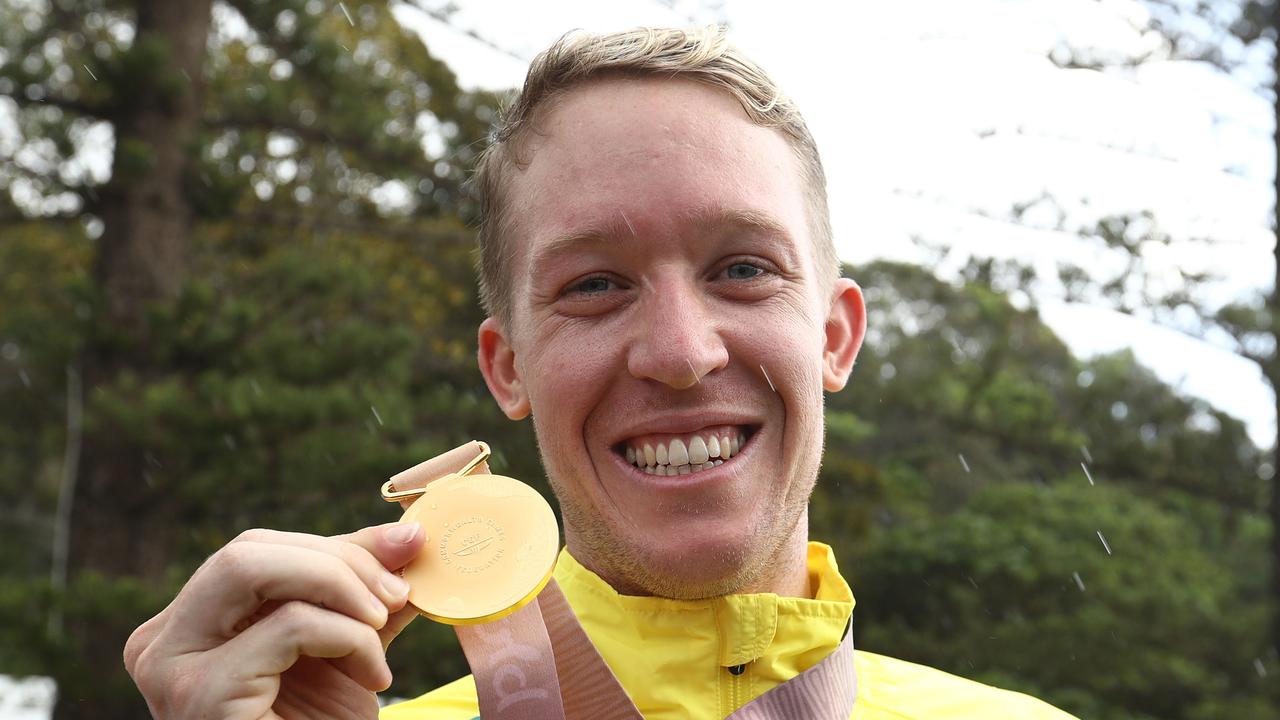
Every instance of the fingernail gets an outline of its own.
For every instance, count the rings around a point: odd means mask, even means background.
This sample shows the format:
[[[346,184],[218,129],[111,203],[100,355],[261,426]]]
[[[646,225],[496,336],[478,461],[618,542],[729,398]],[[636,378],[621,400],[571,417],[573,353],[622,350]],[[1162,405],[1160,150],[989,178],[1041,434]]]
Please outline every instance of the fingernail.
[[[402,598],[408,594],[410,587],[408,583],[401,577],[391,573],[384,573],[381,578],[381,584],[384,591],[389,596],[396,599]]]
[[[413,522],[407,523],[399,523],[394,525],[385,532],[385,537],[390,541],[395,543],[406,544],[412,541],[417,534],[420,527],[419,523]]]

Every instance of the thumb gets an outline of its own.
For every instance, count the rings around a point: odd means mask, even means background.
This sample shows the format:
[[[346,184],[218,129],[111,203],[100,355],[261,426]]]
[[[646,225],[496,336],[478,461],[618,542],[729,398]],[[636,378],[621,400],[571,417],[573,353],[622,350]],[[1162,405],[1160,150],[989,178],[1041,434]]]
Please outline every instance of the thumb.
[[[335,538],[362,547],[389,570],[395,571],[405,566],[419,554],[427,538],[426,532],[418,522],[398,522],[363,528],[355,532]]]

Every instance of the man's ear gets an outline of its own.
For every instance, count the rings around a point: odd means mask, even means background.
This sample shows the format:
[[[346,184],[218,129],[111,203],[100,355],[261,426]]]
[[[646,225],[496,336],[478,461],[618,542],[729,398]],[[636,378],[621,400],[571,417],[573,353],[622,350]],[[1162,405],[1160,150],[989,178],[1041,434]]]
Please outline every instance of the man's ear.
[[[866,309],[861,289],[851,278],[840,278],[836,281],[832,296],[832,302],[825,324],[825,339],[823,359],[823,388],[830,392],[837,392],[844,388],[864,339],[866,328]]]
[[[512,420],[521,420],[529,415],[531,407],[527,391],[516,362],[515,351],[500,322],[492,316],[484,320],[478,329],[478,363],[489,390],[504,413]]]

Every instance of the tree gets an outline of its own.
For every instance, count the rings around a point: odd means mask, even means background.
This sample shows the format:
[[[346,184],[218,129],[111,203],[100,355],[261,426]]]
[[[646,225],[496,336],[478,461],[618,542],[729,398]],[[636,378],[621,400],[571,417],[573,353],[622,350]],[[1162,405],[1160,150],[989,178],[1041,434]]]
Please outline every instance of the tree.
[[[65,641],[53,621],[52,653],[85,659],[60,668],[60,716],[120,716],[123,698],[136,698],[119,668],[119,648],[138,615],[70,603],[90,586],[101,605],[154,606],[157,586],[215,539],[199,506],[216,499],[240,509],[235,518],[267,522],[264,512],[281,494],[245,492],[214,459],[213,445],[237,448],[237,434],[262,428],[244,424],[243,389],[265,396],[356,369],[389,374],[395,387],[413,383],[412,371],[456,366],[458,337],[443,320],[466,317],[448,309],[466,304],[467,234],[459,223],[432,220],[473,214],[459,188],[474,143],[483,137],[496,106],[492,96],[460,92],[449,70],[396,23],[387,3],[252,2],[98,1],[12,4],[0,11],[0,89],[21,133],[0,171],[5,233],[34,233],[33,219],[66,227],[68,244],[84,232],[93,241],[91,277],[75,276],[79,321],[62,362],[84,383],[85,422],[77,483],[65,487],[66,525],[54,529],[69,550],[65,577],[56,570],[52,604],[67,611]],[[276,406],[277,424],[252,439],[268,446],[251,464],[262,484],[301,482],[293,453],[353,451],[347,469],[392,469],[387,453],[287,429],[283,420],[320,422],[350,410],[379,386],[372,380],[362,389],[350,385]],[[408,327],[379,316],[361,334],[360,321],[346,318],[379,295],[372,267],[382,267],[391,281],[428,283],[435,306],[403,307]],[[281,352],[308,338],[331,356],[290,355],[277,384],[240,374],[267,342]],[[98,131],[114,137],[109,179],[85,171],[88,137]],[[414,324],[437,330],[432,361],[409,363],[407,332]],[[314,307],[308,294],[332,282],[329,306]],[[259,282],[283,289],[271,303],[255,297]],[[415,252],[432,270],[398,265]],[[74,389],[74,383],[40,377],[46,388]],[[422,440],[440,450],[450,431]],[[309,508],[306,491],[291,495],[300,509]],[[358,412],[383,424],[374,404]],[[244,264],[228,266],[214,257],[220,252]],[[326,257],[316,260],[313,250],[327,242]],[[381,410],[396,418],[391,398]],[[38,348],[40,339],[14,334]]]
[[[1210,64],[1229,74],[1240,66],[1243,53],[1260,45],[1271,45],[1272,72],[1268,82],[1257,89],[1269,97],[1273,108],[1273,151],[1280,163],[1280,45],[1280,3],[1273,0],[1236,0],[1232,2],[1179,2],[1175,0],[1147,0],[1150,16],[1145,32],[1160,42],[1148,56],[1128,59],[1130,63],[1143,62],[1155,56]],[[1273,204],[1273,234],[1278,238],[1273,248],[1274,280],[1269,291],[1222,306],[1201,302],[1186,290],[1148,299],[1150,307],[1166,309],[1189,308],[1194,312],[1197,335],[1226,343],[1234,352],[1258,364],[1276,397],[1277,415],[1280,419],[1280,274],[1280,221],[1276,213],[1280,204]],[[1161,237],[1159,229],[1140,226],[1138,233],[1130,232],[1131,223],[1122,218],[1105,221],[1098,226],[1097,236],[1110,245],[1120,247],[1134,260],[1120,285],[1125,288],[1145,277],[1143,245]],[[1270,494],[1273,616],[1271,634],[1273,647],[1280,647],[1280,486],[1273,482]],[[1280,467],[1280,433],[1272,448],[1271,479]],[[1280,172],[1273,178],[1274,198],[1280,198]],[[1191,285],[1204,278],[1184,274],[1184,279]],[[1115,280],[1103,285],[1104,290],[1118,285]],[[1099,70],[1104,64],[1088,63]]]
[[[1262,576],[1266,565],[1265,494],[1256,472],[1263,459],[1240,422],[1200,401],[1180,397],[1125,352],[1081,362],[1042,324],[1034,310],[1018,309],[984,282],[1000,272],[978,272],[946,283],[918,267],[881,262],[847,270],[865,287],[870,332],[848,392],[829,397],[827,443],[823,471],[811,510],[815,538],[832,539],[858,599],[854,627],[859,647],[1045,697],[1084,718],[1268,717],[1280,705],[1256,670],[1269,657],[1265,635],[1268,599]]]
[[[1059,217],[1048,229],[1074,234],[1116,262],[1110,267],[1096,263],[1088,267],[1069,261],[1060,263],[1055,275],[1043,276],[1013,262],[997,285],[1006,288],[1018,287],[1032,297],[1101,304],[1151,321],[1224,348],[1256,364],[1276,397],[1277,418],[1280,411],[1280,240],[1271,248],[1275,269],[1271,288],[1223,302],[1213,273],[1182,267],[1171,267],[1168,259],[1171,248],[1193,246],[1210,248],[1229,239],[1210,237],[1178,237],[1167,231],[1152,211],[1143,207],[1107,215],[1079,226],[1069,226],[1058,199],[1042,194],[1015,204],[1003,221],[1029,225],[1032,213]],[[1066,38],[1050,53],[1050,59],[1065,71],[1127,74],[1146,63],[1165,62],[1201,63],[1250,87],[1270,103],[1274,119],[1272,149],[1280,163],[1280,53],[1275,49],[1280,36],[1280,4],[1274,0],[1137,0],[1143,12],[1134,24],[1139,50],[1129,53],[1077,44]],[[1280,649],[1280,488],[1280,433],[1260,471],[1270,486],[1272,614],[1271,645]],[[1259,58],[1268,58],[1269,72],[1259,72]],[[1272,204],[1272,236],[1280,232]],[[1280,197],[1280,178],[1273,178],[1274,197]]]

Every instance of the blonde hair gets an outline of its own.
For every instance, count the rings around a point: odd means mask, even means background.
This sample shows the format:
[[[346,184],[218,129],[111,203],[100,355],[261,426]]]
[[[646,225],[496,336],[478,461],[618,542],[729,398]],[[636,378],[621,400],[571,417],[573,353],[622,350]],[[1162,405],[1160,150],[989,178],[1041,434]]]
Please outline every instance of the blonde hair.
[[[795,153],[808,186],[807,198],[816,258],[824,289],[840,274],[831,232],[824,170],[814,141],[797,108],[762,69],[729,44],[723,27],[692,30],[645,28],[601,35],[568,33],[533,60],[521,91],[499,120],[488,147],[481,153],[471,184],[480,204],[481,214],[478,237],[480,299],[486,312],[507,325],[511,318],[510,275],[512,219],[508,216],[504,193],[506,178],[520,165],[518,143],[538,117],[562,95],[589,80],[604,76],[686,78],[725,90],[735,98],[755,124],[780,130]]]

